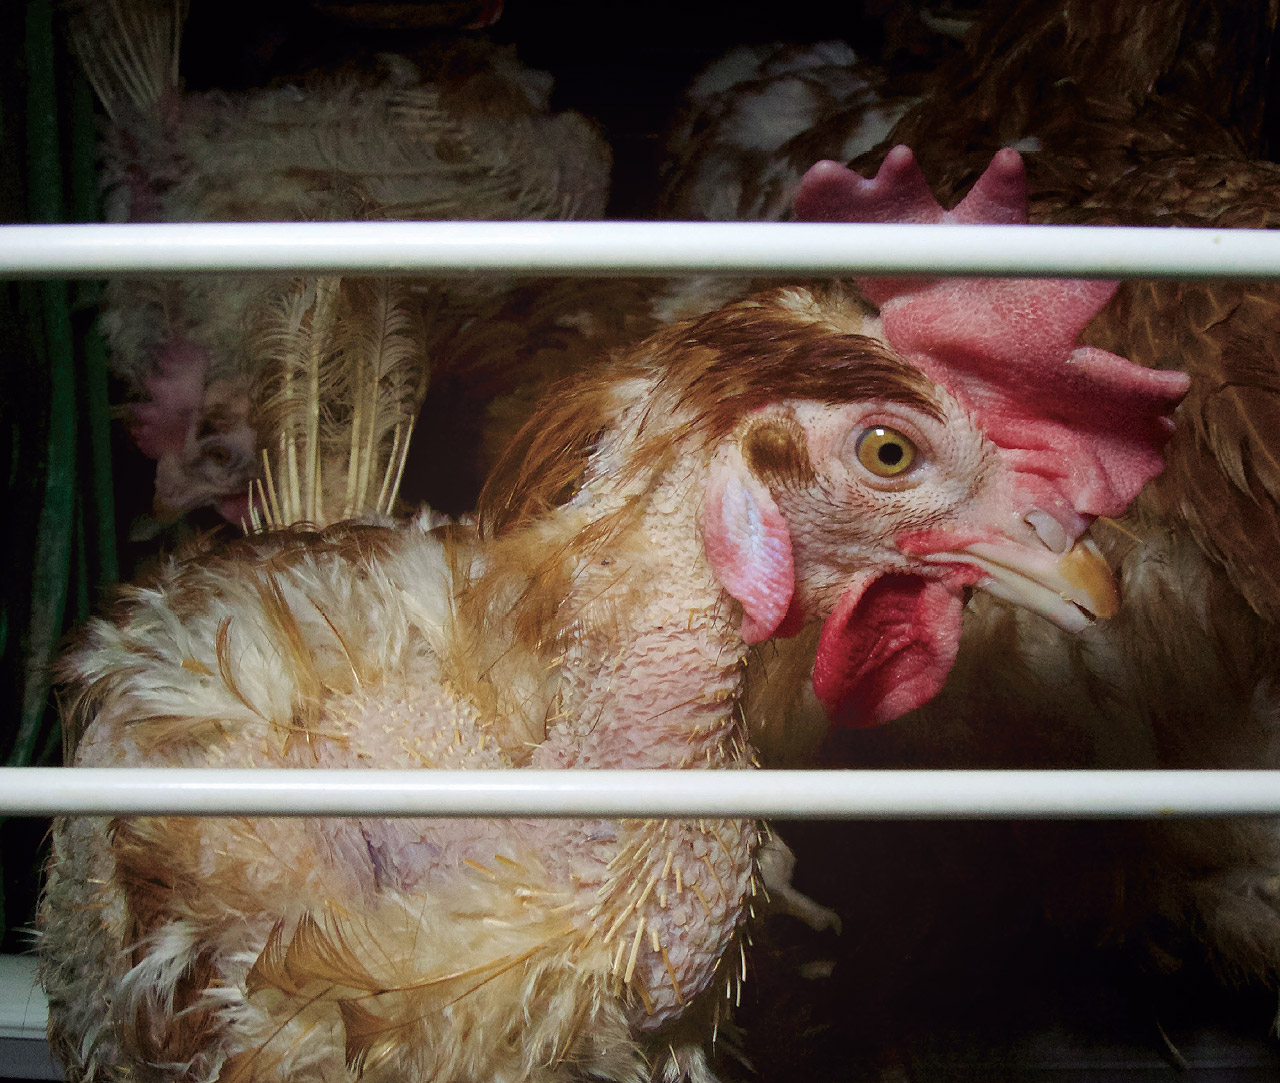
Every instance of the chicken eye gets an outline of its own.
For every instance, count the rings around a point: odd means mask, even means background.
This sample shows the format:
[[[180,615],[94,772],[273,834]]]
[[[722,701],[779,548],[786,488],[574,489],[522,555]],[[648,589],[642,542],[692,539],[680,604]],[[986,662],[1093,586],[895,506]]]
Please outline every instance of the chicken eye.
[[[888,478],[900,477],[912,468],[917,456],[916,447],[910,439],[898,431],[881,425],[865,429],[859,436],[856,445],[857,458],[865,468],[877,477]]]

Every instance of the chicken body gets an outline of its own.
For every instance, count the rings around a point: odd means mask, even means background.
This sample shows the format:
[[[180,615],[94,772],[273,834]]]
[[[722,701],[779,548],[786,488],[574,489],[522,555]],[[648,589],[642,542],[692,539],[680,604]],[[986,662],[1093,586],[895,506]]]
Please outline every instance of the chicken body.
[[[659,210],[664,218],[702,220],[778,220],[786,216],[803,172],[818,158],[853,159],[880,142],[914,101],[906,92],[887,97],[882,91],[887,80],[883,69],[858,57],[844,42],[830,41],[808,46],[742,46],[727,54],[698,76],[687,92],[686,119],[667,139],[664,187]]]
[[[72,956],[92,973],[116,1025],[88,1058],[87,1077],[140,1053],[157,1065],[190,1062],[182,1078],[346,1078],[346,1064],[373,1077],[556,1078],[570,1065],[627,1078],[636,1073],[632,1034],[656,1030],[705,989],[737,929],[752,879],[756,829],[752,823],[234,820],[149,819],[126,823],[76,822],[61,833],[48,904],[66,909],[65,889],[88,893],[50,936],[79,935],[86,921],[98,950]],[[454,671],[457,632],[451,612],[453,547],[418,524],[398,529],[372,527],[244,544],[216,560],[186,567],[131,609],[117,642],[98,642],[93,662],[104,675],[145,651],[162,656],[130,680],[112,684],[82,745],[80,764],[497,769],[521,766],[746,766],[745,745],[728,710],[740,655],[724,622],[709,630],[718,594],[711,583],[648,579],[644,610],[625,640],[578,645],[605,666],[565,666],[575,679],[549,682],[530,670],[508,687],[525,694],[518,710],[487,712],[465,687],[477,674]],[[72,1017],[106,1007],[80,1002],[86,973],[57,971],[49,992]],[[630,700],[643,700],[645,717],[699,697],[704,704],[645,734]],[[555,713],[542,742],[531,745],[527,718]],[[616,716],[588,704],[610,685]],[[567,719],[596,719],[591,735],[575,733]],[[176,610],[187,615],[182,628],[162,629]],[[137,924],[123,928],[103,918],[127,915]],[[526,1004],[534,1022],[502,1006]]]
[[[860,302],[790,288],[670,329],[550,399],[522,436],[524,454],[497,475],[484,503],[483,528],[359,525],[258,536],[172,566],[150,585],[132,588],[63,664],[70,706],[86,726],[76,763],[94,766],[747,769],[753,761],[740,706],[749,645],[820,623],[820,695],[843,711],[883,718],[934,693],[951,661],[964,591],[991,583],[984,558],[995,547],[1025,578],[1028,600],[1072,628],[1109,596],[1105,581],[1047,601],[1042,583],[1099,570],[1093,551],[1067,548],[1088,519],[1073,511],[1048,544],[1034,514],[1046,491],[947,390],[901,359]],[[707,1049],[742,971],[744,926],[756,880],[760,829],[750,821],[255,820],[154,818],[60,821],[40,920],[52,1042],[73,1080],[438,1080],[711,1079]],[[1156,420],[1181,389],[1152,385],[1148,408]]]

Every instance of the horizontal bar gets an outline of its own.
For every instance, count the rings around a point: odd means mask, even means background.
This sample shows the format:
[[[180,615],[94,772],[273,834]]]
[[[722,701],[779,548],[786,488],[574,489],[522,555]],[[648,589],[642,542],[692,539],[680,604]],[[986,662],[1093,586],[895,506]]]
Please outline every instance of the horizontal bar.
[[[1280,231],[1127,227],[900,225],[784,223],[570,222],[444,222],[193,223],[0,226],[0,278],[219,273],[354,273],[374,275],[454,275],[471,272],[572,275],[656,275],[694,273],[770,275],[895,274],[928,270],[941,274],[1011,276],[1229,278],[1253,280],[1280,277]]]
[[[1215,770],[1197,771],[915,771],[513,770],[505,771],[268,769],[0,768],[0,814],[31,816],[59,814],[156,814],[266,816],[462,816],[761,817],[778,819],[1059,818],[1123,818],[1185,816],[1280,815],[1280,771]]]
[[[0,954],[0,1039],[43,1037],[48,1015],[45,999],[36,981],[36,959],[31,955],[17,956]],[[1,1065],[0,1078],[5,1078]]]

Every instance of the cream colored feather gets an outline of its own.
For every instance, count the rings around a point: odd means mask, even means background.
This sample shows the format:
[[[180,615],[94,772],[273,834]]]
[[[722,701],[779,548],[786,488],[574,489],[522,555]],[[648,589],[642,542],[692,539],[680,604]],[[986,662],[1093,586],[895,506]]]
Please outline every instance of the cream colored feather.
[[[394,508],[414,422],[430,376],[425,326],[417,295],[392,280],[322,278],[302,281],[259,320],[250,347],[261,360],[253,410],[262,446],[262,477],[256,480],[250,511],[254,529],[305,523],[317,526],[364,515],[390,515]]]
[[[188,0],[76,0],[65,5],[68,39],[89,81],[112,121],[122,122],[129,110],[142,112],[156,107],[166,91],[178,86],[179,46],[189,4]]]

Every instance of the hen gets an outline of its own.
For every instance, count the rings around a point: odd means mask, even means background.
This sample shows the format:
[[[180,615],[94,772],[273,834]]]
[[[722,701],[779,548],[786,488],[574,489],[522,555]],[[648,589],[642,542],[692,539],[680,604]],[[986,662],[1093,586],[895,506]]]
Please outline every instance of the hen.
[[[383,53],[362,61],[355,33],[350,62],[335,70],[295,69],[265,87],[235,91],[183,89],[178,69],[186,6],[164,0],[73,0],[67,6],[70,39],[109,116],[102,148],[106,216],[117,221],[261,221],[592,218],[602,216],[609,186],[609,149],[593,124],[577,113],[551,111],[551,77],[522,65],[511,50],[468,36],[403,38],[420,44],[411,56]],[[356,443],[327,447],[328,467],[305,510],[310,522],[329,522],[377,505],[379,490],[391,493],[427,386],[448,363],[452,340],[460,330],[489,316],[511,284],[497,280],[218,275],[165,279],[116,279],[108,283],[102,323],[115,370],[136,400],[122,411],[138,449],[157,462],[153,520],[140,519],[137,534],[153,533],[188,511],[210,504],[235,525],[248,518],[247,493],[264,466],[288,470],[294,435],[278,423],[296,384],[305,385],[320,366],[346,387],[322,389],[331,408],[357,382],[386,406],[371,432],[369,402],[350,396],[362,421],[346,430]],[[376,457],[380,475],[368,497],[348,488],[346,462]],[[473,5],[446,5],[462,16]]]
[[[688,89],[682,119],[666,139],[662,194],[658,209],[663,218],[698,220],[780,219],[787,214],[803,171],[818,158],[852,159],[879,143],[915,100],[900,89],[886,95],[889,78],[884,68],[860,58],[845,42],[829,41],[810,46],[761,45],[737,47],[702,72]]]
[[[880,293],[880,315],[848,295],[781,287],[667,329],[547,398],[485,489],[480,527],[358,524],[257,535],[170,566],[151,583],[129,589],[62,664],[69,710],[87,724],[75,762],[95,766],[749,769],[754,761],[741,709],[744,668],[754,644],[820,627],[813,690],[830,711],[856,725],[892,718],[932,697],[952,665],[965,593],[986,588],[1076,631],[1115,604],[1112,580],[1090,543],[1074,544],[1096,515],[1117,514],[1159,468],[1184,377],[1150,372],[1074,339],[1113,287],[1081,282],[900,282]],[[72,1080],[431,1079],[449,1080],[712,1079],[707,1050],[741,976],[762,830],[753,821],[227,820],[156,818],[60,821],[40,920],[51,1039]],[[963,219],[1008,213],[1025,199],[1017,155],[1003,155],[955,213]]]

